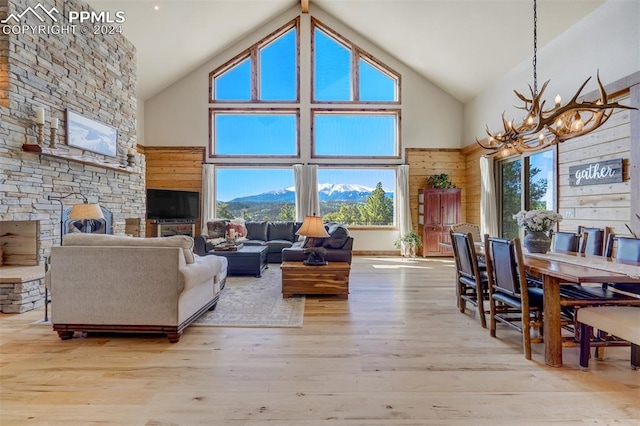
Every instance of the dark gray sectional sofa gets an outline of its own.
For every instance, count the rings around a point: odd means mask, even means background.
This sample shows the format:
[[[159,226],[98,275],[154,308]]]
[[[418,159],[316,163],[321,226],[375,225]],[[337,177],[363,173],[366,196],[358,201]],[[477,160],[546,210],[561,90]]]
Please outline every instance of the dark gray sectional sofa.
[[[292,261],[301,261],[307,258],[303,245],[306,241],[299,241],[299,236],[295,234],[301,226],[302,222],[284,221],[246,221],[245,225],[247,233],[246,238],[241,241],[246,246],[259,246],[264,245],[268,246],[267,259],[268,263],[280,263],[285,260]],[[331,237],[323,239],[314,239],[316,246],[322,246],[328,250],[325,258],[328,262],[339,261],[351,263],[353,239],[344,225],[329,223],[324,225]],[[205,255],[213,248],[213,244],[206,234],[195,238],[195,252],[199,255]]]

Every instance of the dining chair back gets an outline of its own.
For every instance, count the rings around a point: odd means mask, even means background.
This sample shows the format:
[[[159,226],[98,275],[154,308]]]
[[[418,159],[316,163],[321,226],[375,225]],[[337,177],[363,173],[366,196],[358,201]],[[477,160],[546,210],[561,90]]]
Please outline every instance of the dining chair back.
[[[471,234],[475,242],[481,242],[480,226],[478,225],[464,222],[462,223],[458,223],[451,225],[451,229],[455,232],[464,233],[471,233]]]
[[[580,243],[580,234],[569,232],[552,232],[552,251],[557,251],[578,252]]]
[[[616,237],[615,239],[617,243],[616,254],[616,261],[624,263],[625,262],[640,262],[640,239],[627,237]],[[629,293],[640,295],[640,285],[636,284],[620,283],[609,284],[609,286],[617,290]]]
[[[485,315],[484,300],[488,298],[488,283],[485,270],[480,270],[477,254],[475,248],[473,236],[469,233],[462,233],[450,231],[450,233],[457,273],[457,290],[458,306],[461,313],[465,313],[467,301],[476,307],[482,326],[486,329],[486,320]]]
[[[485,235],[485,254],[489,284],[490,304],[490,335],[495,338],[497,322],[505,324],[520,331],[523,336],[523,351],[526,359],[531,359],[531,329],[535,328],[539,330],[542,326],[542,292],[530,293],[525,275],[524,264],[520,240],[516,238],[512,240],[491,237]],[[542,338],[538,337],[532,340],[541,342]]]
[[[578,226],[578,232],[581,236],[580,252],[589,255],[596,255],[600,256],[603,255],[604,249],[605,230],[601,228]]]

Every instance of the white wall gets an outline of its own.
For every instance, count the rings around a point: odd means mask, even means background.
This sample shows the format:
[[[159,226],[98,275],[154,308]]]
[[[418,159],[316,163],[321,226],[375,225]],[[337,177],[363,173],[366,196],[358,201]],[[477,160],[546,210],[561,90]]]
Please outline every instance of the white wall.
[[[596,89],[596,73],[599,69],[602,82],[606,85],[636,72],[640,70],[640,0],[610,0],[537,52],[538,89],[547,80],[551,80],[545,92],[546,103],[552,105],[555,94],[560,94],[564,102],[570,99],[588,76],[593,77],[582,93],[588,93]],[[505,110],[507,119],[521,120],[524,116],[522,111],[511,107],[522,104],[512,91],[516,90],[525,95],[529,94],[528,84],[533,84],[533,72],[530,58],[520,64],[464,106],[464,145],[474,142],[475,138],[481,139],[486,136],[485,129],[487,124],[493,132],[502,129],[500,114]]]

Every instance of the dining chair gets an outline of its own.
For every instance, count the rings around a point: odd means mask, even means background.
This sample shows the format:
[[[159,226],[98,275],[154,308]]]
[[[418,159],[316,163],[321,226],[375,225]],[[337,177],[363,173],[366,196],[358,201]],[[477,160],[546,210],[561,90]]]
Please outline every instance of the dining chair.
[[[483,328],[486,328],[486,321],[484,303],[488,298],[488,282],[485,268],[480,268],[472,234],[466,233],[455,232],[451,230],[450,233],[457,273],[456,283],[457,289],[457,300],[459,309],[461,313],[465,312],[467,302],[476,307]]]
[[[462,223],[458,223],[451,225],[450,229],[455,232],[466,233],[471,233],[475,243],[476,242],[481,242],[480,226],[478,225],[464,222]]]
[[[598,255],[600,256],[604,254],[604,250],[605,230],[601,228],[578,226],[578,232],[581,236],[580,253],[591,255]]]
[[[487,274],[489,282],[490,320],[490,333],[492,337],[496,337],[496,327],[498,322],[505,324],[520,331],[523,337],[523,347],[525,358],[531,360],[531,342],[542,342],[543,310],[542,293],[535,289],[530,290],[526,279],[521,245],[519,237],[512,240],[491,237],[485,235],[485,253],[487,265]],[[531,338],[531,328],[538,330],[538,337]]]

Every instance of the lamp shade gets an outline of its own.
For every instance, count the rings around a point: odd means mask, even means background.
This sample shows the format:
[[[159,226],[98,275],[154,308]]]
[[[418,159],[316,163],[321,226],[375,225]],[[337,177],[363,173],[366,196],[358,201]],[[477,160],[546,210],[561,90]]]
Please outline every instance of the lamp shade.
[[[329,236],[324,226],[322,221],[322,217],[316,216],[306,216],[300,228],[295,234],[313,238],[328,238]]]
[[[104,216],[100,207],[98,204],[91,204],[85,203],[83,204],[77,204],[72,206],[69,216],[69,219],[74,219],[78,220],[83,219],[104,219]]]

